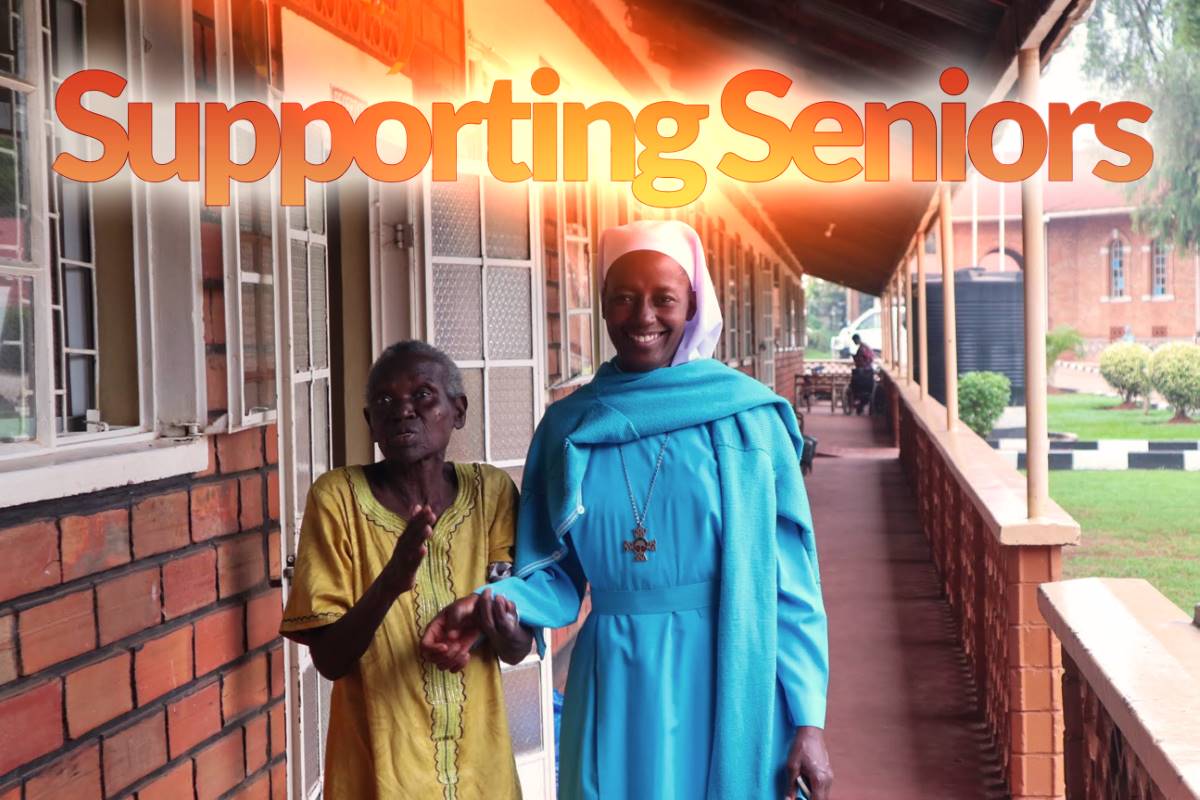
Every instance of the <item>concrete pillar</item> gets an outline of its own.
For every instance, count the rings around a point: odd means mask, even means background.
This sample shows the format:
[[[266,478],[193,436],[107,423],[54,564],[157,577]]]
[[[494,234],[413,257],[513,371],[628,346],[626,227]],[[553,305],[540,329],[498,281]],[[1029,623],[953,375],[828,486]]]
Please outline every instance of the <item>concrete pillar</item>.
[[[917,252],[918,288],[918,353],[921,391],[919,396],[923,399],[928,395],[930,382],[928,360],[928,344],[926,258],[925,247],[926,231],[920,231],[918,235]]]
[[[947,425],[947,431],[954,431],[958,426],[957,369],[957,351],[954,270],[953,237],[951,209],[951,194],[948,184],[942,184],[940,188],[939,217],[941,237],[941,253],[943,284],[943,304],[944,352]]]
[[[903,271],[905,307],[905,329],[906,333],[905,350],[905,374],[907,382],[911,385],[914,378],[913,358],[914,348],[913,336],[912,297],[912,262],[910,254],[906,254]]]
[[[1047,328],[1047,286],[1043,213],[1042,177],[1040,170],[1022,183],[1022,248],[1025,260],[1024,277],[1026,391],[1027,515],[1031,518],[1042,516],[1048,500],[1048,476],[1047,381],[1045,339]],[[1037,109],[1040,78],[1040,48],[1020,50],[1018,61],[1018,82],[1022,102]]]
[[[891,327],[890,320],[890,296],[889,287],[885,287],[881,294],[881,315],[882,345],[883,349],[882,358],[885,367],[890,366],[891,349],[890,334]]]
[[[978,245],[978,192],[979,174],[973,170],[970,177],[971,199],[971,266],[979,266]]]

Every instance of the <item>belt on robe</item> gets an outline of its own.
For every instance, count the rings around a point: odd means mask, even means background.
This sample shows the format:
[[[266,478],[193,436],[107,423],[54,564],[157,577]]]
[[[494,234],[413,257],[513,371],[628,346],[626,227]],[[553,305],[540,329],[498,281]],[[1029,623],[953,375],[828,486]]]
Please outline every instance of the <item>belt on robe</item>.
[[[710,581],[669,587],[640,590],[591,590],[592,613],[606,615],[659,614],[700,609],[717,606],[719,596],[719,581]]]

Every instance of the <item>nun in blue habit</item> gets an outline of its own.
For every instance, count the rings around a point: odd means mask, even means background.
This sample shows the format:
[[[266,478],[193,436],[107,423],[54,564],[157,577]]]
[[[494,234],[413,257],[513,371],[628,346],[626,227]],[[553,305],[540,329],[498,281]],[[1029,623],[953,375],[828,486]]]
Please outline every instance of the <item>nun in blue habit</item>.
[[[823,735],[828,677],[827,631],[810,510],[799,467],[801,439],[790,405],[765,386],[711,358],[723,323],[698,234],[680,221],[639,221],[604,231],[600,244],[603,316],[617,356],[599,369],[593,381],[548,409],[532,440],[522,484],[514,575],[448,606],[427,630],[422,644],[426,657],[446,669],[461,669],[480,636],[499,637],[513,614],[529,629],[556,628],[575,622],[590,588],[591,609],[571,655],[561,729],[559,797],[568,800],[739,800],[796,798],[799,778],[817,800],[828,798],[832,777]]]

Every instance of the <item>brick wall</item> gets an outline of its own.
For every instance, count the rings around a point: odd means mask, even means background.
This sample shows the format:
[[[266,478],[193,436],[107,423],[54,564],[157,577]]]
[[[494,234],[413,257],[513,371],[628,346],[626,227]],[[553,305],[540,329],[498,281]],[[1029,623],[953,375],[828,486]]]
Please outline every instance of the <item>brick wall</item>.
[[[795,376],[803,373],[805,351],[801,348],[795,350],[777,351],[775,357],[775,392],[794,404],[794,384]]]
[[[1114,330],[1130,327],[1135,337],[1152,345],[1170,339],[1191,339],[1197,335],[1196,270],[1192,254],[1173,253],[1169,254],[1167,291],[1173,300],[1150,301],[1152,275],[1150,237],[1134,231],[1129,215],[1119,215],[1054,219],[1048,224],[1047,235],[1050,328],[1065,324],[1080,330],[1094,352],[1109,341]],[[1131,248],[1125,268],[1128,302],[1101,302],[1110,293],[1107,248],[1114,228]],[[971,259],[971,234],[969,222],[957,222],[954,227],[956,264],[967,266]],[[978,250],[981,257],[998,246],[998,225],[994,222],[978,223]],[[1022,252],[1021,229],[1018,221],[1006,223],[1005,247],[1018,254]],[[927,260],[930,273],[940,272],[940,263],[934,258]],[[989,268],[995,268],[998,263],[994,254],[989,261]]]
[[[955,622],[992,745],[1001,762],[1013,799],[1060,798],[1064,797],[1062,670],[1061,648],[1037,606],[1038,583],[1061,579],[1061,546],[1004,546],[999,543],[938,449],[904,403],[899,403],[899,445],[904,471],[917,496],[920,519]],[[894,387],[885,379],[885,391],[895,394]]]
[[[1067,729],[1065,745],[1067,797],[1073,800],[1165,800],[1166,796],[1153,780],[1097,696],[1068,655],[1063,656],[1064,671],[1062,683]]]
[[[0,798],[193,798],[204,800],[238,789],[237,797],[286,797],[283,650],[276,632],[280,616],[275,431],[272,426],[211,439],[210,467],[198,475],[5,510],[0,518],[0,690]]]

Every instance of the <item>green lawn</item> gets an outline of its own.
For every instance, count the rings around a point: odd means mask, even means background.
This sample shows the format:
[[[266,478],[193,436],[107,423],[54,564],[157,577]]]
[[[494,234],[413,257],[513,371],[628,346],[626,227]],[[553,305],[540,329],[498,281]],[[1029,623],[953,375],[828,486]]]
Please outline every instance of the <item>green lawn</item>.
[[[1141,410],[1110,410],[1121,402],[1118,398],[1087,394],[1064,394],[1048,396],[1049,429],[1053,432],[1074,433],[1081,440],[1112,439],[1179,440],[1200,440],[1200,423],[1182,424],[1165,424],[1174,414],[1169,410],[1153,410],[1148,414]]]
[[[1050,473],[1050,495],[1082,525],[1082,545],[1064,549],[1064,577],[1137,577],[1146,579],[1190,616],[1194,604],[1200,601],[1200,472],[1130,470],[1117,472],[1095,471],[1054,471]]]
[[[806,348],[804,356],[806,360],[832,360],[834,357],[830,350],[826,349]]]

